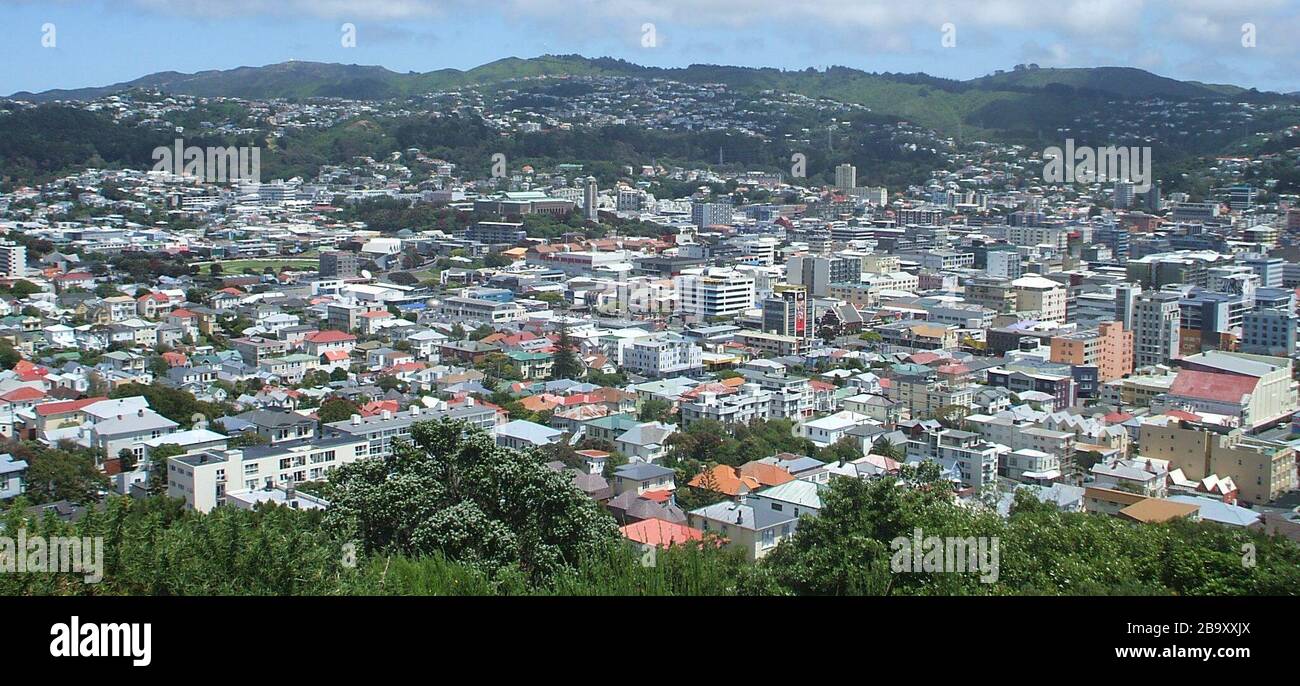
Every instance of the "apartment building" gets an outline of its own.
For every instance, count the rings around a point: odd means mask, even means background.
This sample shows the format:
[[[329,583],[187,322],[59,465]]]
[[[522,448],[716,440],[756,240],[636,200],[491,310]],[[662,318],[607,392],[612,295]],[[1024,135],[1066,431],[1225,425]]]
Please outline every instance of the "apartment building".
[[[1059,282],[1036,275],[1022,277],[1009,282],[1016,296],[1016,312],[1036,313],[1036,319],[1060,322],[1067,321],[1067,289]]]
[[[1180,296],[1175,292],[1158,291],[1139,293],[1133,306],[1135,367],[1139,368],[1162,364],[1180,357],[1180,337],[1181,321]]]
[[[965,418],[966,425],[973,431],[979,433],[986,441],[1006,446],[1012,451],[1028,449],[1050,454],[1056,456],[1062,464],[1068,463],[1073,457],[1076,440],[1074,433],[1051,430],[1032,423],[1018,421],[1005,417],[972,414]]]
[[[832,255],[797,255],[789,258],[787,262],[787,281],[791,284],[804,286],[811,295],[821,297],[829,295],[831,283],[859,282],[862,272],[861,261],[855,257]]]
[[[205,513],[225,503],[228,495],[255,491],[269,487],[276,487],[326,479],[330,470],[368,456],[369,441],[362,437],[347,436],[328,439],[295,442],[268,446],[247,447],[241,450],[209,450],[168,458],[167,465],[168,496],[185,500],[186,507]]]
[[[1244,313],[1242,324],[1242,334],[1240,350],[1246,353],[1287,357],[1295,354],[1300,340],[1300,317],[1292,310],[1269,308]]]
[[[492,433],[496,425],[496,410],[477,404],[471,398],[467,404],[444,410],[431,410],[413,406],[408,411],[396,412],[386,411],[367,417],[354,415],[348,420],[325,424],[325,437],[343,436],[366,439],[368,443],[367,456],[385,457],[391,454],[393,438],[408,438],[412,424],[423,421],[437,421],[445,418],[463,421]]]
[[[762,389],[758,384],[748,383],[741,386],[738,392],[729,394],[701,393],[691,402],[683,402],[680,406],[683,430],[699,420],[710,419],[727,425],[746,424],[757,419],[769,419],[772,415],[774,392]]]
[[[1051,342],[1050,361],[1075,366],[1092,366],[1098,369],[1098,381],[1102,383],[1125,376],[1133,371],[1133,332],[1124,330],[1121,322],[1103,322],[1094,330],[1088,330],[1052,337]]]
[[[985,277],[971,279],[964,287],[965,298],[967,302],[987,308],[999,314],[1007,314],[1018,311],[1018,293],[1011,285],[1011,280],[1003,278]]]
[[[16,279],[25,277],[27,273],[27,260],[26,247],[9,240],[2,240],[0,244],[0,277]]]
[[[1285,443],[1251,437],[1237,428],[1223,433],[1221,427],[1208,427],[1192,422],[1169,418],[1164,421],[1144,422],[1139,430],[1139,450],[1144,457],[1169,461],[1170,469],[1181,469],[1188,479],[1199,481],[1211,475],[1232,479],[1238,487],[1240,501],[1261,504],[1271,502],[1287,492],[1297,488],[1296,456],[1293,448]]]
[[[890,399],[898,402],[912,420],[932,417],[935,411],[949,405],[971,406],[979,386],[941,381],[932,376],[901,375],[894,378],[887,394]]]
[[[634,339],[621,347],[621,366],[630,371],[651,378],[661,378],[694,374],[701,371],[703,366],[702,356],[703,352],[700,347],[676,333],[665,333],[654,336]]]
[[[755,306],[755,281],[753,276],[738,270],[719,268],[685,270],[676,280],[680,306],[683,312],[707,319],[734,317]]]
[[[761,353],[780,357],[798,354],[807,349],[809,345],[808,339],[803,337],[784,335],[753,330],[743,330],[735,334],[735,342]]]
[[[1061,463],[1059,455],[1044,452],[1027,448],[1023,448],[1018,450],[1006,452],[1001,457],[999,468],[999,475],[1020,482],[1034,482],[1055,480],[1061,476]]]
[[[526,317],[526,312],[518,303],[457,296],[452,296],[442,300],[439,311],[443,316],[455,319],[463,319],[486,322],[494,325],[520,321]]]
[[[1068,375],[1027,372],[996,367],[987,370],[987,382],[990,386],[1006,388],[1014,393],[1020,394],[1031,391],[1048,394],[1053,397],[1051,411],[1063,410],[1075,404],[1077,387],[1072,377]]]
[[[996,485],[1000,456],[1009,451],[1005,446],[996,445],[985,440],[977,433],[952,429],[920,430],[913,432],[907,444],[908,459],[932,459],[959,475],[963,486],[982,491]]]

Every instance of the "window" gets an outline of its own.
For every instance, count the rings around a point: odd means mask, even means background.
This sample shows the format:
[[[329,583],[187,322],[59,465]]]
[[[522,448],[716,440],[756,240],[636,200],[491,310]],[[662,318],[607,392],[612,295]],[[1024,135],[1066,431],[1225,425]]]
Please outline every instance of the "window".
[[[775,529],[767,529],[762,532],[762,546],[765,548],[775,545]]]

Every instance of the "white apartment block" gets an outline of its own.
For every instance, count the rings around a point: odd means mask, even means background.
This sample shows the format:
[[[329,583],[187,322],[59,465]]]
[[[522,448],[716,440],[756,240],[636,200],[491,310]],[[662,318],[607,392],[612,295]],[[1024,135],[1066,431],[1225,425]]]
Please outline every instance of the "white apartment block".
[[[25,277],[27,273],[26,247],[10,241],[0,241],[0,276],[8,278],[18,278]]]
[[[622,356],[621,364],[626,369],[651,378],[659,378],[690,374],[702,369],[702,349],[674,332],[660,335],[635,339],[621,348]]]
[[[756,384],[744,384],[737,393],[721,395],[713,393],[701,393],[695,401],[681,404],[682,420],[683,429],[698,420],[711,419],[726,424],[747,424],[756,419],[766,419],[770,417],[773,393],[762,389]]]
[[[467,319],[497,324],[514,322],[523,320],[526,314],[525,310],[517,303],[456,296],[446,298],[442,301],[439,312],[444,316],[459,319]]]
[[[709,268],[688,270],[677,279],[681,309],[685,312],[706,318],[733,317],[753,308],[755,303],[755,281],[751,275],[732,269]]]
[[[227,496],[272,487],[284,486],[327,478],[329,470],[368,456],[370,443],[365,438],[349,436],[269,446],[248,447],[241,450],[212,450],[168,458],[167,467],[168,496],[185,500],[187,507],[205,513],[226,502]]]

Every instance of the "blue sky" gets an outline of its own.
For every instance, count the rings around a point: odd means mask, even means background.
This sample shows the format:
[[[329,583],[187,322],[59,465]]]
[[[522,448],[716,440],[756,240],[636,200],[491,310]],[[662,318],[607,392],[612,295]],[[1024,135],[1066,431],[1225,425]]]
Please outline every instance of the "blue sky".
[[[1027,61],[1049,66],[1135,66],[1175,78],[1235,84],[1269,90],[1300,91],[1300,0],[912,0],[497,0],[473,2],[466,0],[280,0],[270,3],[253,0],[0,0],[0,24],[7,28],[0,49],[0,93],[105,85],[165,70],[187,72],[274,63],[292,59],[380,65],[398,71],[472,67],[504,57],[562,53],[618,57],[642,64],[664,66],[711,63],[802,69],[837,64],[872,71],[919,71],[950,78],[971,78]],[[340,26],[346,22],[356,25],[356,48],[342,47]],[[944,23],[955,28],[956,47],[941,47]],[[1241,45],[1245,24],[1254,25],[1254,48]],[[653,24],[656,45],[643,47],[643,26]],[[42,47],[46,24],[53,24],[55,48]]]

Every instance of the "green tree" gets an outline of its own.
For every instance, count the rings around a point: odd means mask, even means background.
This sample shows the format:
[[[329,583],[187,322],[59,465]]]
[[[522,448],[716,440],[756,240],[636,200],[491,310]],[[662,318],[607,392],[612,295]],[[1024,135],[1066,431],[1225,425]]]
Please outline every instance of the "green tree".
[[[643,402],[638,411],[638,420],[644,422],[657,421],[664,422],[671,418],[672,405],[669,401],[658,398],[649,398]]]
[[[581,378],[585,370],[583,363],[576,353],[576,345],[571,335],[567,325],[562,325],[560,329],[553,359],[552,376],[556,379],[576,379]]]
[[[849,462],[862,458],[863,453],[857,439],[850,436],[845,436],[820,451],[820,459],[826,462]]]
[[[97,499],[98,493],[109,486],[108,479],[97,467],[93,456],[87,452],[74,452],[58,448],[44,448],[33,451],[27,459],[29,464],[27,476],[28,489],[27,494],[34,502],[41,503],[63,500],[79,503],[89,503]]]
[[[11,294],[18,299],[23,299],[36,293],[40,293],[42,289],[29,281],[20,279],[13,284],[9,289]]]
[[[530,579],[544,580],[577,568],[584,557],[596,555],[618,539],[614,520],[595,503],[572,487],[568,476],[548,469],[537,456],[499,447],[490,435],[463,422],[442,421],[413,424],[410,441],[396,440],[391,457],[357,461],[339,468],[332,477],[335,497],[325,519],[331,528],[346,538],[357,538],[367,552],[397,552],[414,555],[442,554],[451,560],[468,563],[493,576],[515,570]]]
[[[874,454],[883,456],[896,460],[902,460],[905,456],[905,449],[901,446],[897,445],[887,438],[881,437],[875,441],[870,452]]]
[[[167,494],[168,459],[185,453],[185,449],[176,444],[167,443],[154,448],[150,448],[148,452],[148,460],[149,478],[147,484],[147,493],[152,496],[163,496]]]
[[[245,430],[231,437],[228,441],[228,447],[234,449],[248,447],[262,446],[270,444],[270,440],[266,437],[254,430]]]
[[[12,369],[22,360],[22,356],[7,339],[0,339],[0,367],[7,370]]]
[[[351,400],[340,397],[330,397],[322,402],[317,411],[317,416],[322,424],[349,420],[352,415],[359,413],[359,406]]]

